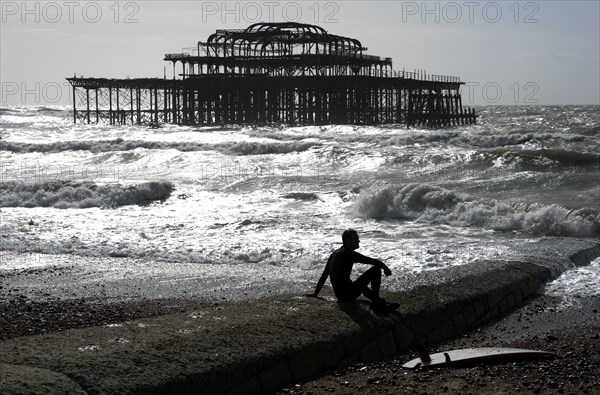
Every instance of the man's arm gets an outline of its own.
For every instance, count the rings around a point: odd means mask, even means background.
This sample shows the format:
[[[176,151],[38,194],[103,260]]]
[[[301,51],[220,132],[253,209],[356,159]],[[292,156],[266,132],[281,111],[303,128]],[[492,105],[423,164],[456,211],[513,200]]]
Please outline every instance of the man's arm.
[[[316,297],[319,293],[324,285],[329,275],[328,267],[328,263],[325,267],[323,272],[320,278],[317,283],[314,293],[307,296],[312,296]]]
[[[368,257],[354,251],[353,252],[353,261],[355,262],[373,265],[383,270],[384,274],[387,276],[391,275],[391,270],[381,261],[380,260]]]

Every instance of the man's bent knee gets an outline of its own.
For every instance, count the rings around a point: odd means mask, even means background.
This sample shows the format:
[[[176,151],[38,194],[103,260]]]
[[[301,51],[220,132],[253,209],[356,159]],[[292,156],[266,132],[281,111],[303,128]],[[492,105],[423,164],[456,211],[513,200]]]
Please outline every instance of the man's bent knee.
[[[370,273],[370,275],[375,275],[379,277],[381,277],[382,273],[382,269],[378,267],[370,267],[372,268],[368,269],[366,273]]]

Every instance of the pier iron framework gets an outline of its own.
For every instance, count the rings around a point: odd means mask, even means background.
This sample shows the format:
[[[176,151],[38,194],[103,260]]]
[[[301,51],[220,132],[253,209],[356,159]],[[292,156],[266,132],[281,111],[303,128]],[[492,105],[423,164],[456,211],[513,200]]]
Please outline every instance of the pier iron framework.
[[[164,60],[172,63],[174,78],[146,78],[120,79],[68,77],[73,90],[73,115],[75,123],[143,124],[154,125],[169,123],[199,125],[256,124],[318,125],[325,124],[404,124],[408,126],[443,127],[475,123],[477,117],[473,109],[463,107],[460,92],[461,80],[457,77],[392,70],[392,59],[365,54],[366,49],[357,39],[330,34],[319,26],[297,23],[256,23],[245,29],[219,30],[186,52],[166,54]]]

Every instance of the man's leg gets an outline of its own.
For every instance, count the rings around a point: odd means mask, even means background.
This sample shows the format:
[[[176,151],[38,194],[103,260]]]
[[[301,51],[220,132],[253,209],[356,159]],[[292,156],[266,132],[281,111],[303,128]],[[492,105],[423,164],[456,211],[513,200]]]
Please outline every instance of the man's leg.
[[[371,300],[371,309],[377,312],[386,314],[398,308],[400,304],[394,303],[389,303],[387,302],[379,296],[380,288],[381,284],[382,270],[376,267],[372,267],[360,276],[353,284],[356,297],[361,293]],[[370,283],[371,288],[368,287]]]
[[[353,284],[358,294],[362,293],[365,296],[369,299],[374,302],[380,300],[379,294],[381,283],[381,269],[376,267],[372,267],[365,272],[356,279]],[[372,286],[369,289],[369,283]]]

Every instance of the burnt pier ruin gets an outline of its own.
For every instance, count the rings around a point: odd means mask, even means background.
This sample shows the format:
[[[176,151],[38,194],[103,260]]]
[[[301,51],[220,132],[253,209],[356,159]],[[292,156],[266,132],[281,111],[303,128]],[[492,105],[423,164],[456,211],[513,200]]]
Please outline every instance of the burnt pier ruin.
[[[463,82],[457,77],[393,70],[392,59],[365,54],[366,49],[357,39],[330,34],[319,26],[297,23],[256,23],[245,29],[220,29],[186,53],[166,54],[164,60],[172,63],[174,78],[144,78],[120,79],[67,77],[73,88],[73,117],[75,123],[143,124],[156,125],[167,123],[196,125],[253,124],[319,125],[328,124],[355,124],[362,125],[391,124],[436,128],[475,123],[477,117],[473,109],[463,107],[459,90]]]

